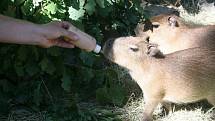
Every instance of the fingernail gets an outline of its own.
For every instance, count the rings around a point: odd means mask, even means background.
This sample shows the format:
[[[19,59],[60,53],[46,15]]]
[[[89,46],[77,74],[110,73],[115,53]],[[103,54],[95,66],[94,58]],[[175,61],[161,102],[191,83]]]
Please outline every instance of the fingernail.
[[[63,37],[63,39],[61,40],[67,41],[67,42],[71,40],[67,37]]]

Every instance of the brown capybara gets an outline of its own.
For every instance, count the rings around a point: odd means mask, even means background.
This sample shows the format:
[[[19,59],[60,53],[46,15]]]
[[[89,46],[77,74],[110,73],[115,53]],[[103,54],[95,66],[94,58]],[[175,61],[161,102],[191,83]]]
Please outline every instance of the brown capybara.
[[[146,39],[151,43],[155,43],[159,45],[159,49],[165,54],[171,53],[180,50],[182,50],[190,48],[202,46],[206,46],[209,49],[215,49],[215,25],[197,25],[186,22],[181,18],[173,14],[160,14],[162,15],[155,16],[151,18],[151,19],[137,25],[136,29],[134,30],[136,34],[136,36],[150,36]]]
[[[113,62],[128,69],[131,76],[135,80],[142,90],[144,95],[145,105],[145,110],[143,116],[145,121],[152,121],[152,113],[156,106],[160,103],[171,102],[180,104],[181,103],[188,103],[198,101],[203,99],[207,99],[212,105],[215,105],[215,51],[202,47],[197,47],[183,50],[168,54],[161,58],[152,57],[148,55],[151,45],[145,41],[148,38],[140,37],[121,37],[114,40],[110,40],[106,42],[103,48],[103,53],[105,57],[109,59]]]

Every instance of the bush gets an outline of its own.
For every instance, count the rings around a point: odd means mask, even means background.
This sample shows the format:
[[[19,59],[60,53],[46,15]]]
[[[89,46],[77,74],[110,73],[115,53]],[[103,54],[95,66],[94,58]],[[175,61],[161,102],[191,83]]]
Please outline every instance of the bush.
[[[0,67],[0,110],[1,114],[7,115],[13,110],[21,106],[28,107],[32,111],[38,112],[43,111],[48,111],[48,116],[47,120],[58,120],[62,121],[71,120],[91,121],[100,120],[114,120],[111,115],[102,118],[92,110],[84,110],[79,106],[80,102],[95,102],[105,105],[123,106],[127,100],[128,92],[124,86],[118,80],[117,72],[105,64],[103,56],[92,53],[87,53],[77,48],[75,49],[68,49],[53,47],[48,49],[40,48],[35,46],[4,44],[0,44],[0,62],[3,64]],[[133,30],[137,22],[143,18],[143,14],[139,0],[55,0],[0,0],[0,13],[9,16],[30,21],[35,23],[42,24],[47,23],[53,20],[64,20],[70,22],[82,30],[88,33],[96,38],[99,44],[103,44],[105,40],[111,37],[130,35],[133,35]]]

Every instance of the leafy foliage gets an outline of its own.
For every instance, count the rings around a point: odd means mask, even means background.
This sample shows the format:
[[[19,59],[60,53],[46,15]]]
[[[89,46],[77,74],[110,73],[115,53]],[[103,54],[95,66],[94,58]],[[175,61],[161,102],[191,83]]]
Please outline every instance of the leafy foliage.
[[[33,46],[5,44],[0,44],[0,61],[2,64],[0,67],[0,112],[6,114],[15,107],[22,105],[26,106],[37,112],[45,110],[49,112],[49,118],[46,120],[75,121],[97,121],[111,121],[116,120],[112,116],[102,117],[91,111],[82,110],[78,104],[81,102],[92,101],[96,101],[101,104],[108,105],[124,106],[123,105],[127,99],[128,93],[123,85],[118,82],[118,77],[117,72],[106,65],[102,55],[97,55],[93,53],[88,53],[78,49],[66,49],[54,47],[47,49],[45,49]],[[55,20],[65,20],[70,22],[79,28],[88,33],[96,38],[99,44],[101,44],[108,38],[114,36],[132,35],[136,23],[144,17],[140,5],[139,0],[55,0],[0,0],[0,13],[9,16],[20,19],[31,21],[35,23],[42,24]]]

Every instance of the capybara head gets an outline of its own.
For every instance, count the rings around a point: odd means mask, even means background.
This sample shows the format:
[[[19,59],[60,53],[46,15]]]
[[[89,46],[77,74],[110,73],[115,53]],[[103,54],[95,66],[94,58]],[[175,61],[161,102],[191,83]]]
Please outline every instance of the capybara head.
[[[136,35],[141,36],[142,34],[146,34],[151,35],[152,33],[156,33],[161,30],[168,30],[168,28],[176,28],[180,26],[179,24],[182,24],[180,23],[181,19],[180,21],[181,18],[177,16],[172,14],[168,15],[169,14],[160,14],[162,15],[155,16],[150,19],[138,24],[134,31],[135,31]],[[169,32],[168,34],[170,34]]]
[[[151,44],[146,41],[148,37],[147,36],[143,37],[135,37],[129,36],[131,37],[124,37],[116,38],[115,40],[113,39],[106,41],[104,46],[103,48],[103,52],[106,58],[124,67],[130,68],[135,66],[142,62],[143,59],[148,57],[149,56],[154,56],[158,53],[160,52],[154,49],[158,46],[157,45]]]
[[[147,36],[149,37],[148,42],[151,43],[155,43],[159,45],[159,49],[165,54],[168,54],[173,52],[190,48],[197,47],[204,45],[211,45],[208,43],[212,43],[215,42],[210,40],[213,40],[214,31],[213,26],[210,27],[206,26],[202,26],[186,22],[181,18],[175,15],[171,14],[163,14],[151,18],[150,20],[147,20],[143,23],[138,24],[135,30],[136,36]]]
[[[158,41],[156,40],[162,41],[162,39],[166,41],[166,40],[170,38],[170,39],[174,38],[178,31],[178,28],[184,27],[183,23],[180,17],[177,16],[172,14],[168,15],[166,14],[162,14],[151,18],[150,20],[146,20],[145,22],[141,23],[138,24],[134,31],[137,36],[146,36],[146,35],[150,37],[149,40],[150,41]]]

